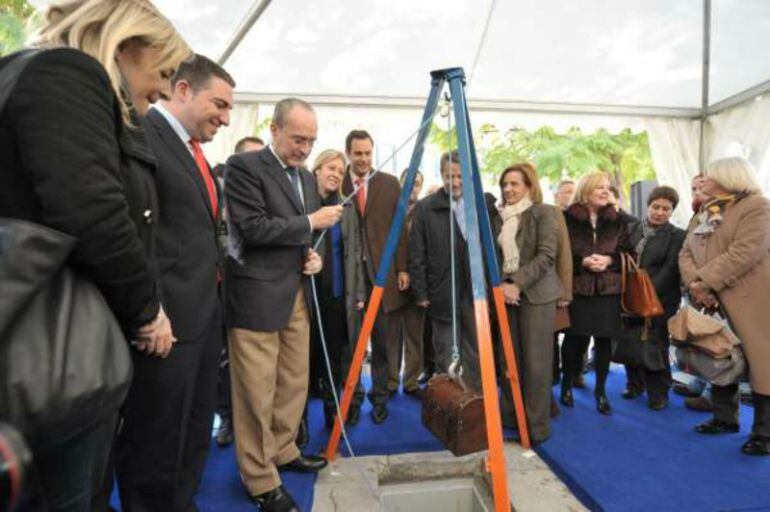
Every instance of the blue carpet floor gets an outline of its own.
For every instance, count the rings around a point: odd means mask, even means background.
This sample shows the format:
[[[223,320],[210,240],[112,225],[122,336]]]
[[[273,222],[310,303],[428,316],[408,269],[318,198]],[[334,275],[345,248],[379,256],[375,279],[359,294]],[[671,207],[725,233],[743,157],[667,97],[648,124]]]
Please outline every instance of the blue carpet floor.
[[[741,407],[741,433],[710,437],[693,433],[692,426],[709,418],[708,414],[692,412],[684,408],[682,398],[672,393],[669,409],[659,412],[649,411],[644,397],[629,402],[619,397],[626,381],[622,369],[611,373],[608,383],[608,395],[614,408],[612,417],[604,417],[595,411],[592,390],[592,374],[588,376],[589,389],[575,391],[575,409],[562,409],[562,414],[553,423],[551,439],[537,448],[539,454],[589,509],[597,511],[679,511],[730,511],[739,512],[770,511],[770,457],[754,458],[741,455],[740,447],[750,429],[752,408]],[[359,425],[350,430],[350,440],[357,455],[389,454],[443,450],[442,446],[420,423],[420,402],[399,393],[389,403],[390,417],[382,426],[375,426],[369,417],[370,405],[364,405]],[[237,470],[233,447],[222,449],[213,443],[197,501],[200,511],[254,511],[244,492]],[[284,483],[304,511],[311,511],[315,476],[287,473],[282,475]],[[323,426],[322,406],[319,400],[313,400],[309,412],[311,441],[306,453],[321,453],[329,435]]]
[[[669,407],[663,411],[655,412],[648,409],[645,396],[629,401],[620,398],[625,384],[625,373],[620,369],[610,373],[606,392],[614,409],[611,417],[605,417],[596,412],[593,394],[593,373],[588,376],[588,389],[575,390],[575,409],[562,408],[562,415],[553,422],[551,439],[536,449],[539,454],[590,510],[634,512],[639,511],[770,511],[770,457],[749,457],[740,453],[740,446],[747,439],[753,416],[753,408],[741,406],[741,433],[706,436],[693,432],[693,426],[710,418],[710,414],[691,411],[684,407],[683,398],[672,393]]]

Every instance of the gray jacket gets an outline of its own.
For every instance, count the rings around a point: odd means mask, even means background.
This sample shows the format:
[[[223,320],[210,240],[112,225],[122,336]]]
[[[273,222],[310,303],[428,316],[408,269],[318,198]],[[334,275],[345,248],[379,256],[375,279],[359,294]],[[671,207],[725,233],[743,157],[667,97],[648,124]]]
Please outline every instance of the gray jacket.
[[[557,272],[555,264],[558,242],[558,223],[557,212],[552,207],[542,204],[535,204],[522,213],[516,237],[520,255],[520,265],[518,270],[511,275],[503,276],[506,280],[512,281],[518,286],[529,301],[534,304],[543,304],[557,300],[562,296],[563,288]],[[500,234],[498,230],[495,239]]]
[[[345,284],[345,304],[347,316],[348,331],[351,347],[355,346],[360,326],[361,312],[356,309],[356,301],[367,301],[363,257],[363,246],[360,239],[359,218],[353,202],[349,202],[344,206],[340,224],[342,234],[344,262]]]

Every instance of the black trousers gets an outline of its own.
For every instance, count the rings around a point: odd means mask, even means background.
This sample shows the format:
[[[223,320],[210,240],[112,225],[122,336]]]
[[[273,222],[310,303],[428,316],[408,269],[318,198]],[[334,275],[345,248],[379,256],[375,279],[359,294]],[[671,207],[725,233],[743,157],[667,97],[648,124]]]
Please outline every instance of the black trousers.
[[[219,357],[222,343],[222,323],[217,319],[198,339],[177,341],[166,359],[134,353],[134,380],[123,411],[123,424],[117,437],[115,457],[116,470],[123,512],[165,511],[184,512],[196,510],[193,498],[199,484],[210,443],[214,411],[216,406]]]
[[[433,337],[432,322],[426,320],[423,324],[423,372],[428,375],[431,375],[436,372],[435,357],[433,342]]]
[[[387,348],[388,336],[388,316],[384,311],[384,306],[381,305],[376,317],[371,335],[371,368],[372,386],[368,394],[369,401],[374,405],[387,403],[389,395],[387,390],[388,370]],[[373,283],[369,281],[367,276],[366,291],[366,296],[370,298],[373,286]]]
[[[733,385],[723,386],[712,385],[711,393],[714,410],[714,418],[728,423],[739,424],[739,418],[740,395],[738,383]],[[752,434],[770,437],[770,396],[752,393],[753,398],[754,416],[753,421]]]
[[[217,402],[216,413],[223,419],[232,419],[231,381],[230,376],[230,370],[228,344],[223,342],[221,353],[220,351],[217,391]],[[226,339],[226,333],[223,333],[222,340]]]
[[[462,372],[462,379],[469,389],[481,392],[481,376],[475,318],[474,303],[469,291],[461,290],[459,294],[459,301],[457,315],[457,327],[458,347]],[[453,338],[453,329],[451,317],[447,319],[441,319],[431,318],[430,308],[427,313],[433,325],[433,339],[435,364],[437,372],[446,373],[451,365],[454,347]]]
[[[343,388],[349,372],[354,348],[350,343],[347,320],[347,313],[345,305],[345,296],[335,298],[328,298],[319,302],[324,333],[331,369],[332,377],[339,397],[341,400],[341,389]],[[336,408],[332,391],[333,387],[329,380],[325,357],[319,333],[318,322],[314,317],[311,329],[312,355],[315,359],[321,385],[321,392],[325,407],[331,410]],[[360,407],[363,402],[365,394],[359,378],[352,401],[352,407]]]
[[[563,385],[569,387],[583,369],[583,357],[589,345],[591,337],[581,335],[569,334],[563,339],[562,350]],[[594,337],[595,349],[595,365],[596,379],[595,394],[604,394],[612,353],[611,339],[607,337]]]
[[[106,472],[117,420],[117,411],[87,430],[59,445],[48,448],[44,451],[34,451],[31,492],[28,501],[20,510],[54,512],[83,512],[91,510],[94,503],[98,503],[100,489]]]

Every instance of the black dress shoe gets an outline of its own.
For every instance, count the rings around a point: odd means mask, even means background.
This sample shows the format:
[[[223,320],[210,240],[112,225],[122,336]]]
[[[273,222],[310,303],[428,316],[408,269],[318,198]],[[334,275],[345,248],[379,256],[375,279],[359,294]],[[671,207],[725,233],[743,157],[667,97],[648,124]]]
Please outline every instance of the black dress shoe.
[[[712,434],[731,433],[735,433],[739,431],[739,425],[737,424],[729,423],[713,418],[706,422],[695,426],[695,431],[702,434]]]
[[[560,398],[560,403],[564,406],[570,408],[574,407],[574,401],[572,389],[573,388],[564,386],[564,381],[562,381],[562,386]]]
[[[642,393],[641,391],[634,388],[626,388],[622,394],[621,397],[624,399],[629,400],[634,399],[640,396]]]
[[[280,471],[289,471],[307,473],[314,473],[319,471],[326,467],[328,463],[323,457],[310,455],[300,455],[300,456],[288,463],[276,467]]]
[[[418,400],[422,400],[422,399],[424,395],[424,390],[420,387],[419,386],[415,388],[408,390],[405,389],[404,392],[405,394],[410,396]]]
[[[357,425],[360,419],[360,406],[351,406],[348,413],[346,420],[346,425],[353,426]]]
[[[221,421],[216,433],[216,441],[218,446],[223,447],[229,446],[233,441],[233,431],[232,420],[226,417],[222,417]]]
[[[299,508],[289,493],[282,485],[271,491],[255,496],[251,497],[252,501],[259,506],[262,512],[300,512]]]
[[[375,424],[381,424],[387,419],[388,415],[388,411],[387,407],[384,403],[382,404],[376,404],[373,409],[371,415],[372,419]]]
[[[658,411],[666,409],[668,405],[668,399],[664,398],[652,398],[648,400],[648,407],[652,410]]]
[[[742,451],[744,454],[756,456],[763,456],[770,455],[770,437],[757,435],[752,435],[748,441],[742,445]]]
[[[302,449],[306,447],[309,441],[309,436],[307,420],[302,418],[295,441],[298,448]]]
[[[596,395],[596,407],[598,412],[605,415],[611,415],[611,407],[609,402],[605,394]]]
[[[702,395],[702,391],[696,391],[692,389],[685,384],[678,381],[675,381],[672,386],[673,391],[678,394],[687,397],[698,397]]]

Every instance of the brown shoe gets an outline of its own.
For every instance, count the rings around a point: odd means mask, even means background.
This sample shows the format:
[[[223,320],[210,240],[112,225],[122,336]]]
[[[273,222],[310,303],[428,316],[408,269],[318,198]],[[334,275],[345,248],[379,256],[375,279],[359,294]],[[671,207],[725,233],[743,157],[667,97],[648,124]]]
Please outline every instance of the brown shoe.
[[[693,397],[685,398],[684,402],[686,407],[689,409],[701,412],[713,412],[713,405],[711,399],[707,397],[703,396]]]

